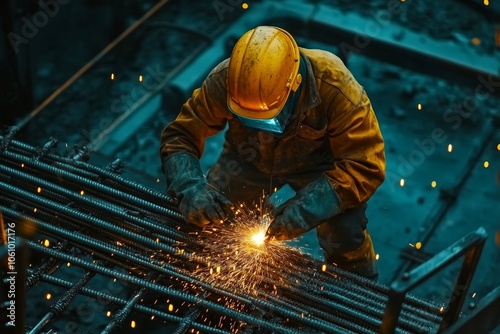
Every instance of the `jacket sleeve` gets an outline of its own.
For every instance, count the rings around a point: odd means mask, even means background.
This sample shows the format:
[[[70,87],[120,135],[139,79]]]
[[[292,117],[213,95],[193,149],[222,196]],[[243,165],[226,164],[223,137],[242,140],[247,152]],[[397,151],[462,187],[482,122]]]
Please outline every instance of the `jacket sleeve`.
[[[223,73],[213,71],[203,83],[201,87],[194,90],[192,95],[183,105],[180,112],[174,121],[168,124],[163,130],[161,134],[160,151],[162,165],[169,155],[180,152],[186,152],[200,158],[203,153],[205,140],[208,137],[216,134],[224,129],[227,119],[231,117],[226,105],[225,80]]]
[[[329,142],[334,158],[333,168],[325,173],[331,184],[339,196],[341,208],[343,210],[355,207],[368,200],[385,179],[385,164],[384,141],[376,117],[369,99],[364,90],[360,88],[357,101],[354,103],[341,94],[336,95],[329,108],[340,108],[339,112],[332,112],[329,121]]]

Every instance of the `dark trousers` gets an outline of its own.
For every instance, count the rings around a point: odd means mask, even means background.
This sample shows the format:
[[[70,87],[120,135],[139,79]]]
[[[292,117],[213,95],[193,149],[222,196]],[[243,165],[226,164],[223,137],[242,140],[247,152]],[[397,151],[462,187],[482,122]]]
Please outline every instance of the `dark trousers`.
[[[347,210],[324,222],[316,228],[318,241],[324,252],[326,262],[337,266],[345,270],[367,277],[373,278],[377,276],[377,271],[375,263],[375,255],[371,238],[367,230],[366,203],[355,208]],[[278,189],[287,184],[296,192],[321,175],[321,170],[292,175],[280,176],[272,176],[261,173],[253,166],[247,163],[242,163],[233,156],[223,153],[210,170],[207,176],[208,182],[220,190],[230,200],[237,205],[244,204],[250,208],[258,205],[263,196],[271,195],[275,188]]]

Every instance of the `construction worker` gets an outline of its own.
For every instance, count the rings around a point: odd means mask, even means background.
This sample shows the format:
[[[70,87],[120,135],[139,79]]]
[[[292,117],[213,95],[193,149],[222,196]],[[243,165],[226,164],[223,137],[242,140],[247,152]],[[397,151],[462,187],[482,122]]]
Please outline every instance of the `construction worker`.
[[[196,89],[184,105],[176,119],[165,127],[161,135],[161,160],[167,183],[167,192],[179,201],[179,209],[188,221],[199,226],[220,222],[229,215],[232,203],[250,203],[262,197],[263,192],[288,184],[296,193],[294,197],[274,209],[272,213],[273,220],[267,232],[268,237],[277,240],[293,239],[314,228],[327,261],[351,272],[373,279],[378,277],[373,246],[367,228],[366,203],[385,178],[384,142],[371,103],[364,90],[338,57],[328,51],[299,48],[293,37],[280,27],[260,26],[246,32],[235,44],[230,58],[221,62],[210,72],[200,88]],[[228,126],[221,155],[205,177],[199,163],[206,138],[224,130]]]

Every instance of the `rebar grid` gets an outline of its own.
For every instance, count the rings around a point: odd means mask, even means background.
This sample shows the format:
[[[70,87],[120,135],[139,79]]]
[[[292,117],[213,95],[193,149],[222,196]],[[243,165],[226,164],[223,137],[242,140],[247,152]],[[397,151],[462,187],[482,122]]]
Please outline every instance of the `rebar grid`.
[[[112,166],[98,167],[83,161],[87,157],[85,148],[71,158],[62,157],[53,152],[58,142],[52,140],[39,149],[14,140],[11,132],[0,139],[0,210],[7,221],[34,225],[38,234],[26,243],[37,257],[27,279],[28,297],[32,287],[38,284],[49,284],[65,289],[65,293],[33,323],[29,324],[30,333],[39,333],[59,321],[64,321],[62,314],[70,307],[75,296],[106,300],[118,309],[102,331],[106,333],[116,332],[133,314],[144,314],[161,319],[175,329],[175,333],[199,332],[206,333],[242,332],[247,333],[372,333],[378,330],[387,300],[388,289],[384,286],[353,275],[304,255],[301,267],[290,267],[285,263],[279,269],[286,281],[281,283],[273,282],[272,277],[265,277],[252,294],[206,282],[192,274],[196,266],[208,266],[210,261],[203,254],[203,240],[197,235],[197,231],[184,223],[172,198],[125,179],[113,172],[120,169],[116,160]],[[440,306],[409,296],[405,300],[396,333],[425,333],[434,331],[441,320]],[[115,296],[89,287],[95,279],[116,280],[127,286],[127,296]],[[83,272],[74,283],[62,277],[66,269],[63,263],[67,263]],[[176,300],[176,308],[156,303],[159,299]]]

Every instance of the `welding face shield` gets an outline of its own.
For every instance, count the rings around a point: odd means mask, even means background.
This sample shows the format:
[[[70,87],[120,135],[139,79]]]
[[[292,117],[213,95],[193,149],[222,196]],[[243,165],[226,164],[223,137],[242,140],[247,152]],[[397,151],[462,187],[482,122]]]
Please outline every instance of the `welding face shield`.
[[[282,134],[295,109],[299,94],[300,90],[299,88],[298,91],[291,94],[282,110],[275,117],[268,119],[264,119],[250,118],[236,114],[235,114],[244,126],[266,131]]]
[[[262,26],[251,30],[244,34],[235,45],[229,63],[227,81],[228,90],[227,103],[228,109],[240,120],[243,125],[261,130],[279,133],[283,132],[294,111],[299,94],[299,89],[305,70],[304,62],[300,58],[298,46],[290,34],[281,28]]]

